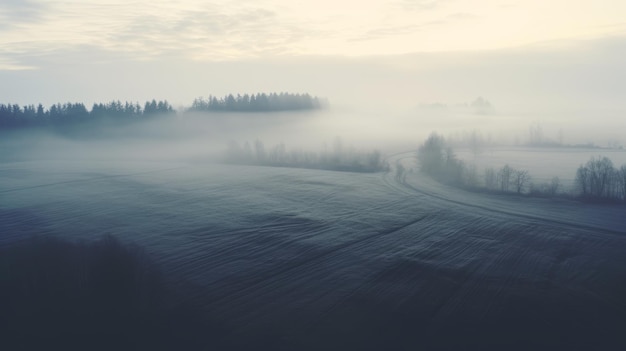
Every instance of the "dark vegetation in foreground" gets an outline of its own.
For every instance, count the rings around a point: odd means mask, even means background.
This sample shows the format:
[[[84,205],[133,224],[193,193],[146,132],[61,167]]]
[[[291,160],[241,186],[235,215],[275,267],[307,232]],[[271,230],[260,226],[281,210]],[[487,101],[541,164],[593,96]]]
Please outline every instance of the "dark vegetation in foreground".
[[[536,184],[532,182],[532,178],[527,170],[513,168],[507,164],[499,169],[489,168],[485,170],[481,178],[475,166],[467,164],[457,158],[452,148],[448,146],[444,138],[436,133],[432,133],[418,150],[416,156],[421,171],[431,176],[440,182],[473,190],[544,197],[568,196],[586,201],[601,202],[626,202],[626,164],[617,169],[609,158],[600,156],[591,158],[586,164],[580,166],[576,172],[575,183],[573,189],[564,189],[558,177],[552,178],[550,182]],[[396,167],[398,179],[403,179],[404,167]]]
[[[187,111],[192,112],[261,112],[307,110],[319,109],[326,105],[326,102],[308,94],[274,93],[260,93],[255,95],[237,95],[236,97],[231,94],[223,98],[210,97],[206,100],[200,98],[195,100],[190,108],[185,111],[176,111],[167,100],[159,101],[154,100],[145,102],[143,106],[135,102],[126,102],[114,101],[107,103],[95,103],[89,111],[83,103],[57,103],[46,109],[42,104],[21,106],[17,104],[0,104],[0,130],[4,130],[33,127],[41,127],[62,128],[86,122],[100,122],[105,121],[119,124],[149,119],[158,116],[173,116]]]
[[[205,349],[210,345],[220,345],[220,333],[213,323],[209,321],[201,307],[186,303],[182,293],[169,288],[155,263],[138,247],[122,244],[112,236],[106,236],[92,243],[75,243],[49,237],[38,237],[5,247],[0,248],[0,338],[0,349],[5,350],[120,350]]]
[[[267,151],[263,142],[256,140],[252,145],[247,141],[242,146],[234,140],[230,143],[224,159],[226,163],[255,165],[315,169],[354,172],[376,172],[389,170],[389,166],[383,159],[379,151],[364,152],[342,148],[340,142],[336,141],[332,151],[314,152],[309,152],[301,150],[289,150],[284,143],[273,146]]]

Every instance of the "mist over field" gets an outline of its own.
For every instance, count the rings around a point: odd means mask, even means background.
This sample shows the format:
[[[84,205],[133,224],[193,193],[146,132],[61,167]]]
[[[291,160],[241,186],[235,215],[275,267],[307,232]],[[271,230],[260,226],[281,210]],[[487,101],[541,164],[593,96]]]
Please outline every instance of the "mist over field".
[[[0,350],[135,350],[626,350],[626,99],[626,37],[623,2],[613,0],[557,2],[443,1],[372,1],[360,4],[275,0],[251,2],[215,1],[62,2],[29,0],[0,3]]]

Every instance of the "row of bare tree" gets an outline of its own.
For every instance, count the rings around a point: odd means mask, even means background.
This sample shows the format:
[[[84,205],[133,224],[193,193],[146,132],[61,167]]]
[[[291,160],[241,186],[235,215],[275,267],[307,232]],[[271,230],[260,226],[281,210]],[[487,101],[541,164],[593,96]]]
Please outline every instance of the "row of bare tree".
[[[613,163],[608,157],[592,157],[586,164],[579,167],[576,174],[576,185],[580,193],[584,198],[622,200],[626,201],[626,165],[623,165],[619,168],[614,167]]]
[[[507,164],[497,171],[491,167],[485,171],[485,188],[492,190],[496,190],[504,192],[515,192],[519,194],[529,191],[531,181],[531,177],[528,171],[514,168]]]
[[[433,132],[419,149],[417,153],[417,158],[421,171],[426,173],[443,182],[467,187],[476,188],[484,187],[488,190],[506,192],[515,192],[519,194],[530,192],[531,186],[531,178],[529,172],[525,170],[516,169],[507,165],[498,170],[490,168],[485,171],[483,184],[480,182],[477,171],[475,166],[466,164],[464,161],[458,160],[451,147],[448,146],[444,138]]]
[[[442,136],[432,133],[417,152],[417,159],[421,171],[444,183],[476,189],[484,188],[490,191],[505,192],[511,192],[519,194],[528,194],[536,196],[555,196],[563,191],[560,179],[556,176],[546,183],[533,183],[532,178],[527,170],[517,169],[507,164],[499,169],[489,168],[484,171],[484,179],[482,183],[475,166],[466,164],[462,161],[457,159],[451,147],[447,146],[446,142]],[[570,194],[589,200],[617,200],[626,201],[626,164],[617,169],[608,157],[592,157],[586,164],[579,167],[576,176],[575,186]]]
[[[262,141],[256,139],[253,144],[246,142],[242,145],[234,141],[230,142],[228,149],[225,155],[225,162],[231,163],[270,166],[317,169],[357,172],[375,172],[388,170],[388,166],[379,151],[375,150],[371,152],[363,152],[351,149],[347,149],[337,146],[331,151],[313,152],[295,149],[289,149],[283,142],[267,149]]]

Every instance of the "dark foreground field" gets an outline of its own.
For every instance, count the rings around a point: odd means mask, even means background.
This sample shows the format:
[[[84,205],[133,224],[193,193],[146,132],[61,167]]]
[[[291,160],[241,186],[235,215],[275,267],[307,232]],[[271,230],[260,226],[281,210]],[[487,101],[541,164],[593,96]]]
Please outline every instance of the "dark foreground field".
[[[389,174],[363,174],[262,167],[150,163],[7,162],[0,165],[1,326],[0,349],[144,349],[391,350],[626,350],[626,208],[583,204],[560,200],[525,199],[462,193],[410,173],[405,184]]]

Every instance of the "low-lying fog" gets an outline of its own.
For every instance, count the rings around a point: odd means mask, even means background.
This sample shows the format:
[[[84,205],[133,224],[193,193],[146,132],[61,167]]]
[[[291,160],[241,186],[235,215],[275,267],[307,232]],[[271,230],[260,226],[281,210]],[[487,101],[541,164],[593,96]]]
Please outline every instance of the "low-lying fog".
[[[493,102],[493,108],[484,111],[468,106],[419,106],[403,111],[395,111],[379,109],[361,110],[341,107],[309,112],[248,113],[183,113],[128,125],[83,125],[69,133],[27,129],[5,133],[1,141],[3,151],[0,157],[4,160],[39,159],[82,159],[213,160],[220,157],[233,142],[242,145],[260,140],[269,148],[283,143],[288,150],[300,150],[313,152],[330,151],[340,148],[367,151],[375,149],[385,154],[417,149],[430,133],[436,132],[443,136],[459,151],[466,147],[469,138],[477,138],[483,149],[498,146],[523,146],[533,143],[551,146],[599,147],[590,149],[599,154],[603,152],[600,148],[620,149],[624,145],[623,124],[619,117],[622,112],[588,111],[563,112],[551,114],[519,114],[501,109]]]
[[[13,82],[0,88],[6,103],[35,104],[42,102],[45,106],[62,101],[84,102],[89,109],[91,103],[126,99],[143,101],[154,98],[167,98],[180,112],[198,95],[272,91],[307,92],[330,100],[330,109],[308,113],[244,114],[213,114],[206,116],[179,113],[176,118],[95,131],[86,126],[84,135],[68,137],[46,133],[25,131],[2,136],[2,159],[42,158],[165,159],[175,158],[200,159],[215,157],[224,152],[230,142],[244,143],[260,140],[268,147],[282,143],[289,149],[300,149],[317,152],[339,146],[361,150],[378,149],[384,154],[416,149],[433,130],[449,139],[462,139],[473,133],[488,145],[523,145],[530,142],[555,145],[591,145],[618,148],[626,143],[623,94],[624,62],[618,58],[623,57],[625,38],[616,36],[591,40],[550,42],[526,47],[479,52],[444,52],[356,58],[307,57],[288,59],[204,63],[175,60],[139,62],[120,60],[114,66],[102,61],[80,60],[71,64],[60,64],[52,57],[43,56],[33,59],[32,65],[43,68],[31,71],[1,71],[0,79]],[[50,91],[40,82],[57,81],[62,77],[63,84]],[[85,54],[106,57],[111,53],[98,52]]]
[[[36,261],[44,272],[57,269],[71,284],[60,283],[30,267],[35,254],[13,254],[23,266],[0,259],[0,338],[15,338],[20,346],[31,340],[49,347],[51,341],[84,334],[86,346],[95,340],[116,340],[118,324],[134,316],[136,301],[186,307],[204,316],[196,319],[169,309],[160,322],[149,306],[119,329],[160,347],[161,339],[182,340],[167,349],[203,349],[205,343],[217,348],[213,337],[277,349],[578,349],[582,345],[625,345],[626,239],[622,207],[566,200],[578,167],[593,156],[609,156],[614,165],[600,162],[608,181],[599,185],[585,167],[577,195],[614,203],[626,201],[624,40],[595,42],[564,49],[559,46],[471,54],[454,53],[377,57],[367,59],[295,59],[289,62],[179,63],[146,61],[107,66],[107,57],[92,63],[64,62],[38,71],[0,71],[0,97],[19,104],[83,103],[167,98],[179,110],[162,116],[133,115],[143,121],[123,122],[104,115],[101,120],[0,131],[0,248],[36,235],[58,236],[61,239],[95,240],[101,234],[136,243],[155,256],[163,268],[167,289],[180,290],[182,295],[160,301],[147,285],[139,296],[135,280],[109,275],[107,265],[90,276],[63,251]],[[305,92],[329,99],[329,108],[301,113],[183,113],[187,103],[200,93]],[[416,152],[433,131],[434,148],[422,148],[420,164],[427,174],[417,173]],[[111,314],[101,298],[113,298],[110,306],[129,306]],[[111,262],[124,277],[137,270]],[[78,257],[92,256],[66,245]],[[52,298],[40,293],[40,285],[48,287]]]
[[[230,145],[262,141],[267,149],[283,143],[288,150],[315,152],[342,150],[380,151],[384,155],[417,149],[430,133],[438,132],[460,153],[471,138],[480,141],[481,147],[506,146],[577,146],[619,149],[626,143],[623,94],[624,62],[616,58],[623,57],[625,39],[620,36],[594,40],[550,42],[522,48],[460,53],[451,52],[353,58],[316,57],[234,62],[202,63],[171,60],[166,63],[121,61],[115,66],[83,60],[73,65],[58,65],[32,72],[2,71],[0,77],[15,84],[0,88],[0,93],[12,103],[29,104],[41,102],[46,106],[61,101],[84,102],[89,109],[91,103],[130,99],[142,101],[159,97],[168,99],[179,111],[176,117],[123,126],[85,126],[71,135],[28,130],[3,134],[1,160],[73,158],[80,159],[158,159],[218,160]],[[230,93],[285,91],[306,92],[328,99],[330,107],[321,111],[307,112],[202,114],[182,113],[194,97],[206,92],[219,96]],[[53,91],[47,91],[37,82],[49,79],[58,80],[59,74],[64,76],[64,84]],[[120,85],[120,74],[128,78]],[[602,154],[602,149],[596,148],[590,150]],[[86,76],[92,77],[89,82],[82,82]]]

